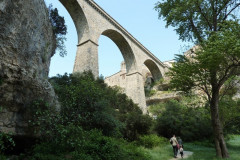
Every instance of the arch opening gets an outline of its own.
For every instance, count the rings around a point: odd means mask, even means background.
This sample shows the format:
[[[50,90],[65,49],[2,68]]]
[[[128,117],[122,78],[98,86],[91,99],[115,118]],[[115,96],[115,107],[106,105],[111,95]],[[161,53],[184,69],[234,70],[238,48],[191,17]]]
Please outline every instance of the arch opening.
[[[126,72],[126,67],[122,68],[121,69],[120,65],[124,60],[122,55],[121,52],[118,47],[112,40],[105,36],[101,35],[98,42],[99,46],[98,47],[98,53],[99,71],[99,76],[103,75],[105,78],[110,76],[110,77],[115,75],[121,72],[120,74],[124,72]]]
[[[81,6],[80,5],[77,0],[59,0],[65,8],[66,8],[68,12],[71,16],[74,23],[75,24],[78,36],[78,45],[84,36],[84,34],[88,34],[89,32],[89,27],[86,16],[85,15],[83,11]]]
[[[120,51],[123,57],[124,61],[126,65],[126,72],[128,73],[135,70],[136,68],[136,62],[135,57],[131,48],[129,44],[125,38],[118,32],[114,30],[110,29],[107,30],[103,32],[102,31],[102,36],[103,35],[109,38],[116,44]]]
[[[161,79],[162,77],[161,71],[160,71],[158,67],[155,63],[154,61],[153,63],[153,61],[149,59],[144,62],[145,65],[149,70],[152,76],[153,81],[157,81]]]

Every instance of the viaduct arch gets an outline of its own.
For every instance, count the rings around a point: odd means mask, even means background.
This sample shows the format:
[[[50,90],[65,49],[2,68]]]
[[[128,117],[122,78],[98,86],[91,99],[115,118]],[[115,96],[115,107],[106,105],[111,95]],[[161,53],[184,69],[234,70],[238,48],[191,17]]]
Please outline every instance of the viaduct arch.
[[[145,64],[148,68],[152,74],[154,80],[160,79],[164,74],[167,69],[167,67],[156,57],[138,41],[125,29],[116,21],[108,14],[97,4],[92,0],[59,0],[67,10],[71,16],[74,22],[77,31],[78,37],[77,51],[74,66],[73,72],[81,72],[91,70],[96,77],[99,75],[98,62],[98,41],[100,36],[102,35],[106,36],[112,40],[116,44],[120,50],[123,56],[126,66],[127,75],[126,76],[126,94],[136,103],[140,106],[144,113],[146,113],[146,103],[145,98],[143,78],[141,72],[142,65]]]
[[[153,60],[149,59],[147,59],[144,63],[147,68],[148,68],[151,73],[154,80],[155,81],[156,81],[162,78],[163,77],[160,70],[159,69],[157,65]]]

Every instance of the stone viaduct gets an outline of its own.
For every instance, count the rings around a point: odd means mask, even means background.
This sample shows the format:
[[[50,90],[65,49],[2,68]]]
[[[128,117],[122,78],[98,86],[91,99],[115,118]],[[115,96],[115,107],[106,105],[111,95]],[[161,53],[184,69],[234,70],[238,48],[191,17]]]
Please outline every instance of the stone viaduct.
[[[157,80],[164,76],[164,74],[167,69],[167,67],[156,57],[138,41],[125,29],[115,20],[108,14],[98,5],[92,0],[59,0],[64,6],[67,10],[71,16],[75,24],[78,36],[78,41],[77,50],[73,72],[82,72],[87,70],[91,70],[96,77],[99,75],[98,58],[98,41],[100,36],[102,35],[106,36],[112,40],[116,44],[120,50],[125,61],[127,74],[126,75],[127,86],[126,87],[126,93],[135,103],[139,104],[140,108],[146,113],[146,103],[145,98],[143,78],[141,72],[142,65],[145,64],[150,71],[152,75],[154,80]]]

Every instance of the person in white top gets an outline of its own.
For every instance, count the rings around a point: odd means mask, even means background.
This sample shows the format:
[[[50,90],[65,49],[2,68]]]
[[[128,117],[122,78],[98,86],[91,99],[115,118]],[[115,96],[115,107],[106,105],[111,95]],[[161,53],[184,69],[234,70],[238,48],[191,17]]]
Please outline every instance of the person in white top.
[[[175,157],[176,159],[178,150],[177,146],[178,142],[174,134],[173,136],[170,140],[170,142],[173,148],[174,157]]]
[[[179,149],[181,157],[182,159],[183,157],[183,153],[184,155],[183,151],[183,147],[184,146],[180,145],[180,149]]]

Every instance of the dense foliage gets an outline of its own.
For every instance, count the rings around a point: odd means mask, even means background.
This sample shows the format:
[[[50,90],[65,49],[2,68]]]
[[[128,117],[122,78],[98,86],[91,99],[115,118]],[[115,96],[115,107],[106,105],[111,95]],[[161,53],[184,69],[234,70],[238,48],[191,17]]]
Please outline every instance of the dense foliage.
[[[227,20],[239,18],[238,12],[240,7],[240,0],[214,0],[208,1],[210,0],[166,0],[157,3],[155,7],[159,13],[159,17],[164,19],[166,22],[166,27],[170,26],[174,27],[181,40],[185,40],[187,41],[191,40],[197,42],[195,43],[202,42],[209,37],[208,32],[221,30],[222,28],[221,24],[225,23]]]
[[[158,115],[155,128],[157,132],[160,136],[168,137],[169,138],[174,134],[181,137],[184,141],[188,141],[201,140],[209,138],[212,136],[212,133],[210,117],[209,113],[207,109],[203,107],[196,107],[198,108],[188,107],[182,104],[182,103],[175,100],[172,100],[165,103],[159,104],[162,108]],[[158,108],[157,105],[153,106]]]
[[[35,146],[30,156],[23,155],[22,159],[27,157],[32,160],[38,159],[45,160],[54,160],[56,159],[61,160],[70,159],[77,160],[81,159],[88,160],[104,160],[102,159],[111,160],[120,160],[124,159],[129,160],[147,160],[148,156],[141,152],[141,149],[134,145],[126,143],[125,141],[117,139],[104,136],[102,134],[99,130],[95,130],[85,131],[82,127],[71,124],[64,126],[59,126],[57,127],[59,134],[55,136],[55,140],[49,141],[43,141],[39,144],[35,145]]]
[[[131,141],[137,139],[139,135],[148,133],[151,126],[151,119],[148,115],[143,115],[139,107],[135,104],[124,94],[120,93],[118,88],[112,89],[114,88],[107,87],[102,78],[95,80],[93,75],[87,72],[82,74],[66,75],[51,78],[50,80],[52,83],[58,96],[62,106],[61,111],[62,116],[68,119],[63,121],[70,121],[76,124],[80,124],[84,129],[88,130],[96,128],[102,130],[103,134],[109,136],[122,136],[126,139]]]
[[[151,134],[147,135],[144,135],[140,137],[138,141],[137,140],[138,145],[141,145],[145,147],[146,148],[152,148],[160,146],[164,146],[164,145],[168,144],[169,140],[163,137],[160,137],[155,134]]]
[[[148,159],[148,155],[142,152],[140,148],[135,145],[128,142],[126,140],[130,141],[137,140],[140,136],[149,132],[152,121],[150,117],[142,114],[142,112],[137,105],[132,102],[126,95],[119,92],[119,89],[114,89],[107,87],[102,78],[95,80],[94,76],[89,71],[81,74],[67,75],[53,77],[49,80],[53,85],[58,96],[61,105],[61,109],[57,110],[53,108],[41,100],[35,100],[29,110],[29,111],[33,116],[29,122],[37,135],[40,135],[40,143],[36,144],[30,155],[24,155],[32,158],[33,159],[66,159],[67,157],[70,159],[87,159],[85,160],[98,159],[119,160],[123,159],[130,160],[134,159],[139,160],[144,159]]]
[[[169,75],[171,78],[170,82],[173,88],[183,91],[187,92],[193,89],[201,90],[205,94],[209,104],[210,108],[211,117],[214,136],[216,146],[217,156],[225,158],[228,157],[228,153],[226,145],[224,138],[222,124],[220,120],[219,111],[219,102],[221,98],[226,94],[229,89],[229,85],[234,81],[236,76],[239,75],[240,63],[240,26],[238,21],[228,21],[220,25],[222,29],[217,32],[209,32],[209,36],[208,40],[202,42],[196,50],[189,53],[185,55],[179,55],[177,58],[177,63],[170,70]]]
[[[226,96],[222,99],[221,100],[219,106],[220,118],[223,125],[223,127],[225,134],[240,134],[240,100],[233,100],[232,96]]]
[[[14,143],[12,136],[8,134],[0,132],[0,155],[5,151],[7,150],[11,150],[15,145],[15,141]],[[1,159],[1,155],[0,157]]]

